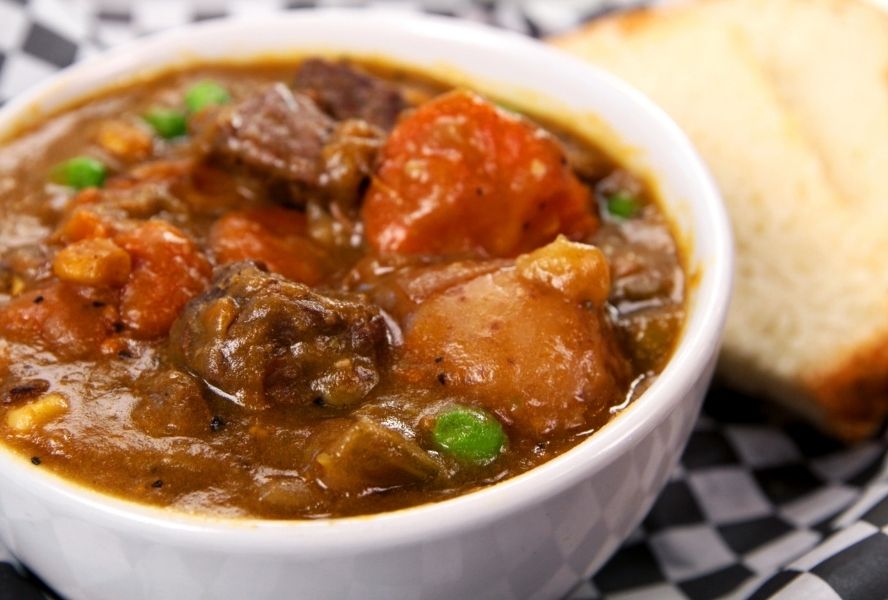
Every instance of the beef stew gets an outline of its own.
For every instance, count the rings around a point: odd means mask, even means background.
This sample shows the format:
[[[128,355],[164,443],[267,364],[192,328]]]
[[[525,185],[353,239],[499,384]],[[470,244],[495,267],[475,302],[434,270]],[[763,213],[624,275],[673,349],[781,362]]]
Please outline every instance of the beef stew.
[[[380,512],[461,495],[531,469],[589,437],[648,387],[669,359],[683,324],[686,280],[680,247],[650,185],[592,143],[420,74],[355,62],[309,59],[298,63],[195,67],[100,95],[49,119],[0,148],[0,438],[35,465],[115,496],[190,512],[270,518],[320,518]]]

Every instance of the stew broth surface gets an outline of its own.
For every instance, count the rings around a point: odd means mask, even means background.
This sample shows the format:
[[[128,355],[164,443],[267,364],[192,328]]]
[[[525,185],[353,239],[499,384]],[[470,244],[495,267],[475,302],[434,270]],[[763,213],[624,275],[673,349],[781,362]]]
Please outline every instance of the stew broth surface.
[[[5,444],[43,468],[105,493],[189,512],[273,518],[312,518],[375,513],[457,496],[522,473],[562,453],[595,432],[650,385],[673,351],[685,316],[685,276],[680,248],[651,188],[597,147],[565,131],[547,129],[424,76],[375,66],[310,59],[305,63],[194,67],[98,96],[50,118],[0,148],[0,435]],[[107,171],[99,187],[71,184],[85,172],[57,167],[76,156],[92,157]],[[194,88],[208,81],[227,95],[192,111]],[[144,118],[160,107],[175,114],[159,125]],[[165,139],[182,122],[188,132]]]

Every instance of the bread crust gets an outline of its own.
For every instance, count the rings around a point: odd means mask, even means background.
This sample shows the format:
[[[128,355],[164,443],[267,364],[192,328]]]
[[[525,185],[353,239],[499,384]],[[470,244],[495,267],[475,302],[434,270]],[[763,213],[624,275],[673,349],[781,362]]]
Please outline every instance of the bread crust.
[[[849,441],[856,441],[870,437],[879,431],[888,413],[888,332],[854,351],[831,370],[803,379],[800,387],[811,392],[813,401],[822,409],[822,427]]]

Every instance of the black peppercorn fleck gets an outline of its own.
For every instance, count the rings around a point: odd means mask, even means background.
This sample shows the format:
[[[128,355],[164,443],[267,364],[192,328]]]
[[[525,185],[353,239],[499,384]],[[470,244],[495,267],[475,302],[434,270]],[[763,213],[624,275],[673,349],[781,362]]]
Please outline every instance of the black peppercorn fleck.
[[[151,484],[152,488],[161,488],[163,485],[163,481],[158,479],[159,480],[156,480]]]
[[[44,297],[43,295],[39,295],[35,297],[33,301],[34,304],[39,304],[43,302],[44,301]]]
[[[212,432],[217,432],[222,429],[225,424],[225,422],[223,418],[217,415],[211,419],[210,424],[210,428]]]
[[[41,458],[38,456],[35,456],[31,457],[31,463],[36,466],[39,466],[42,462]]]

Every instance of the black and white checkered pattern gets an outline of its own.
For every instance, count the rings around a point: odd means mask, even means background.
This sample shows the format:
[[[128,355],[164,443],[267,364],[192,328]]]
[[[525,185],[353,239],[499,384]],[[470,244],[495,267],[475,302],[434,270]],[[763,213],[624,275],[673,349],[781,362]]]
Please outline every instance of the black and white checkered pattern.
[[[575,598],[743,598],[747,597],[812,598],[812,579],[824,589],[835,589],[823,598],[888,598],[888,570],[874,566],[888,563],[888,536],[878,530],[888,524],[888,475],[883,467],[887,437],[848,448],[748,397],[717,388],[710,392],[701,418],[682,457],[681,464],[637,533]],[[857,554],[876,551],[880,552],[861,563]],[[853,545],[872,535],[874,539],[859,547]],[[869,589],[880,592],[867,596]]]
[[[628,600],[685,598],[888,599],[888,469],[884,466],[888,436],[848,449],[754,399],[716,388],[710,395],[679,467],[640,528],[625,543],[621,550],[591,579],[572,592],[571,600],[609,598]],[[237,14],[303,9],[315,6],[364,6],[370,2],[355,0],[161,0],[134,2],[125,0],[0,0],[0,103],[53,72],[102,49],[144,34],[192,21]],[[424,0],[406,2],[390,1],[376,4],[484,21],[538,37],[559,32],[616,7],[638,3],[631,0],[526,0],[517,3],[504,0]],[[26,600],[49,597],[53,594],[14,565],[12,558],[0,547],[0,600]]]

